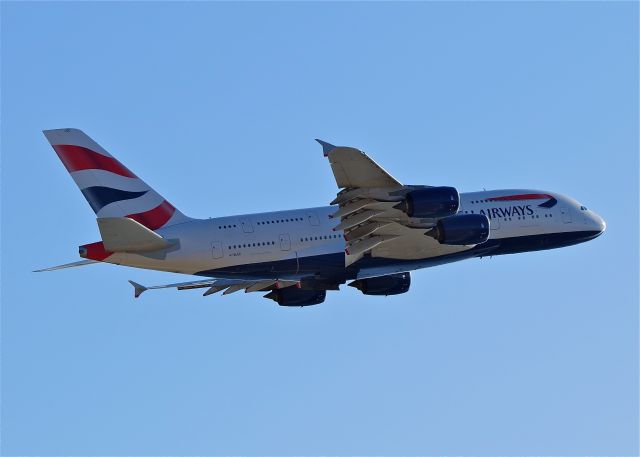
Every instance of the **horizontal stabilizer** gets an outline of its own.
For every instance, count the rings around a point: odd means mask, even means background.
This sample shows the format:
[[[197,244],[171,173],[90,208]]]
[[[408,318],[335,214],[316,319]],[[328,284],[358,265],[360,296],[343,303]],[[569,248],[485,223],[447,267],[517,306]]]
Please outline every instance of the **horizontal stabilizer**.
[[[43,272],[52,271],[69,268],[83,266],[96,263],[100,263],[98,261],[94,260],[81,260],[83,261],[78,261],[61,265],[45,268],[44,269],[34,270],[34,272]]]
[[[103,242],[105,250],[113,252],[141,252],[154,251],[167,248],[172,244],[148,228],[133,219],[122,217],[110,217],[108,218],[98,218],[97,221]]]

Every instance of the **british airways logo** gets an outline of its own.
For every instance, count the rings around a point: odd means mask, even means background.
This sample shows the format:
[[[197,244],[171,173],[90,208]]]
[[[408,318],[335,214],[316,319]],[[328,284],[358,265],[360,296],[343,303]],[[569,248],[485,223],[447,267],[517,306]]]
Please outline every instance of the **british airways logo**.
[[[489,208],[485,210],[481,208],[480,213],[486,215],[489,219],[498,218],[502,218],[516,216],[520,216],[533,215],[534,211],[531,205],[521,205],[502,208]]]
[[[532,215],[534,214],[534,210],[531,204],[524,205],[513,205],[508,207],[504,207],[481,209],[480,213],[485,215],[491,219],[496,218],[514,217]],[[544,199],[545,201],[537,205],[539,207],[546,208],[550,208],[556,205],[557,201],[552,195],[546,194],[520,194],[516,195],[512,195],[489,198],[485,201],[492,202],[511,202],[527,200],[539,200]]]

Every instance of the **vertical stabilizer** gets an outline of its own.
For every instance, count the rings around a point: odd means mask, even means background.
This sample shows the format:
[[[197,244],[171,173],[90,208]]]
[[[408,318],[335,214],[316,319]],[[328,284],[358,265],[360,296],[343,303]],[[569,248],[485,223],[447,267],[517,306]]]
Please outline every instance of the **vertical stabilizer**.
[[[86,199],[98,218],[115,217],[124,217],[132,219],[152,230],[187,221],[187,217],[147,184],[83,132],[77,129],[67,128],[66,129],[44,130],[44,134]]]

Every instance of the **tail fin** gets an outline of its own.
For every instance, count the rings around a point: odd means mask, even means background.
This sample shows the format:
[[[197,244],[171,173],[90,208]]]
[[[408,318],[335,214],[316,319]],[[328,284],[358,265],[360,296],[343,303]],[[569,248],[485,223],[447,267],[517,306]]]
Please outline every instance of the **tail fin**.
[[[96,214],[98,218],[113,217],[128,217],[153,230],[189,220],[187,217],[89,137],[80,130],[68,128],[42,131]]]

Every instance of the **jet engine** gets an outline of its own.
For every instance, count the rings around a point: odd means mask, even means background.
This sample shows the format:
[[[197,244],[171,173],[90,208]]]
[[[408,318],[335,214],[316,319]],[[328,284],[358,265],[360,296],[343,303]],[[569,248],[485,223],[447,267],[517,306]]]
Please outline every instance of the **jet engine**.
[[[490,228],[489,221],[486,215],[480,214],[463,214],[445,218],[439,220],[435,228],[425,234],[432,236],[442,244],[451,245],[466,245],[479,244],[485,242],[489,237]]]
[[[356,288],[366,295],[385,295],[385,296],[405,293],[409,290],[411,281],[410,272],[406,272],[404,273],[394,274],[370,278],[357,280],[350,283],[349,286]]]
[[[281,306],[308,306],[323,303],[326,297],[326,290],[314,290],[302,289],[295,287],[288,287],[286,288],[273,290],[264,296],[277,302]]]
[[[415,190],[408,193],[403,201],[394,207],[401,210],[410,217],[425,218],[441,218],[451,216],[457,213],[459,206],[459,195],[456,189],[452,187],[429,187]]]

